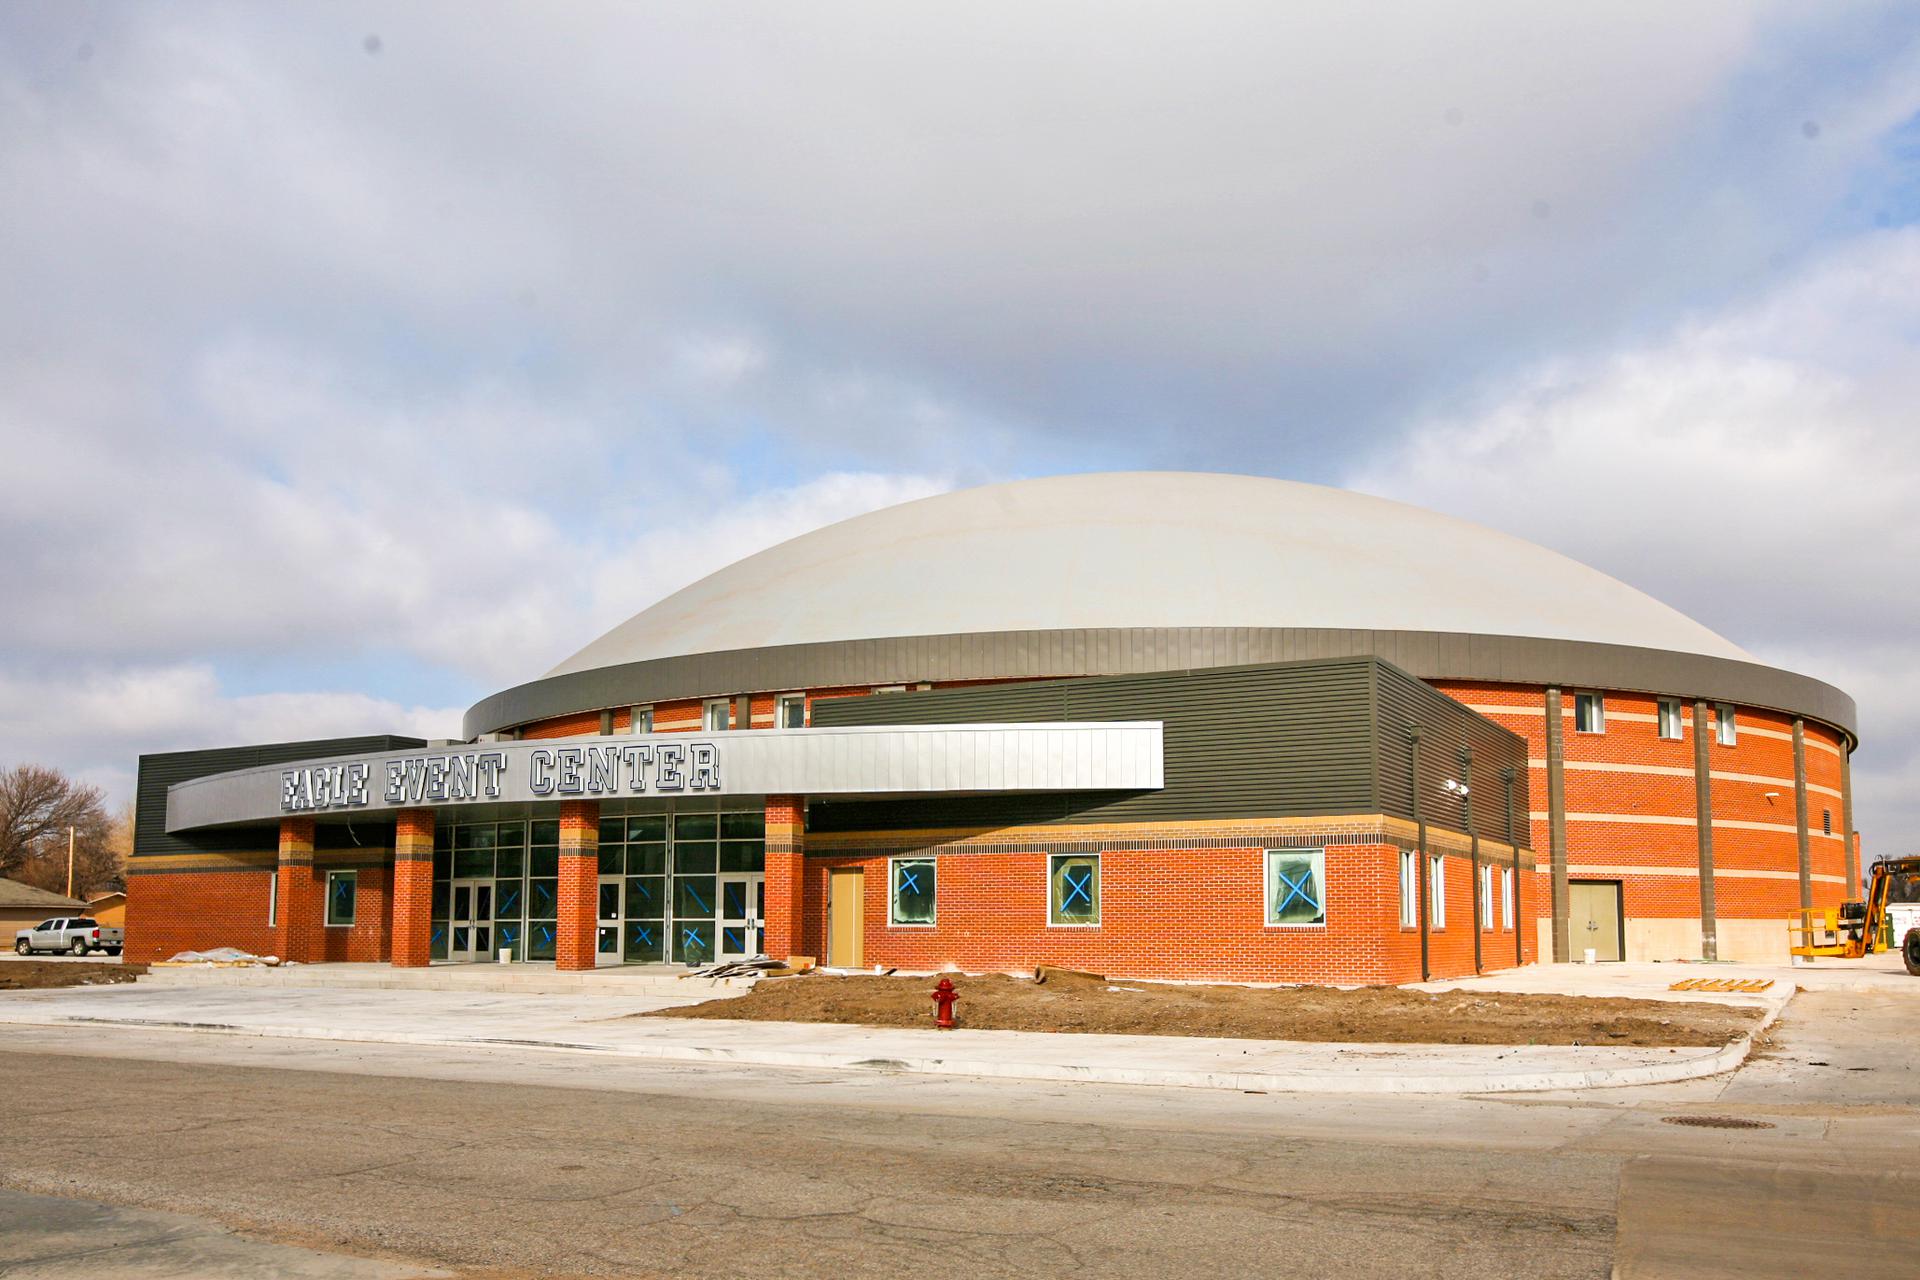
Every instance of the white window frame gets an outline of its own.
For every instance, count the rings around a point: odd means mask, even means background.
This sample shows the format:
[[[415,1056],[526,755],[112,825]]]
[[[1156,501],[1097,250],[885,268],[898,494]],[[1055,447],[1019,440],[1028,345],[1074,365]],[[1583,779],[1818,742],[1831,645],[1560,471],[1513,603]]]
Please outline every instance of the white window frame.
[[[1515,928],[1515,893],[1516,883],[1514,869],[1510,867],[1504,867],[1501,874],[1502,890],[1502,915],[1503,927],[1509,931]]]
[[[1283,847],[1264,850],[1263,855],[1263,919],[1266,927],[1281,929],[1324,929],[1328,927],[1328,911],[1325,848],[1293,848]],[[1311,922],[1281,921],[1274,918],[1273,883],[1273,867],[1276,856],[1296,856],[1311,855],[1313,862],[1313,873],[1320,897],[1316,904],[1319,909],[1320,920]]]
[[[635,706],[630,709],[630,725],[629,732],[635,734],[650,734],[653,730],[653,722],[654,708],[650,705]]]
[[[325,875],[323,916],[326,928],[352,928],[357,921],[358,875],[357,870],[329,870]],[[343,922],[333,919],[334,886],[336,879],[342,878],[350,880],[353,884],[354,918]]]
[[[1428,870],[1429,880],[1429,923],[1431,930],[1446,927],[1446,899],[1444,869],[1444,854],[1430,854]]]
[[[728,697],[707,698],[702,702],[701,732],[728,732],[731,728],[731,719],[732,699]],[[719,712],[720,724],[716,726],[714,722],[716,707]]]
[[[887,882],[888,894],[888,924],[890,928],[913,929],[932,929],[937,927],[939,879],[937,857],[921,855],[904,855],[889,858]],[[897,898],[897,865],[904,862],[923,863],[932,868],[933,880],[933,918],[926,921],[902,921],[896,916]]]
[[[1050,854],[1045,861],[1045,896],[1048,928],[1099,929],[1103,920],[1104,871],[1102,855],[1096,854]],[[1053,896],[1056,863],[1069,859],[1091,859],[1095,865],[1095,888],[1093,908],[1094,919],[1090,921],[1064,921],[1056,919],[1057,912]]]
[[[1418,871],[1417,854],[1410,850],[1403,850],[1400,855],[1400,926],[1404,929],[1417,928],[1419,923],[1418,914]]]
[[[774,728],[806,727],[808,722],[808,708],[805,693],[790,693],[778,695],[775,700]],[[786,710],[797,703],[800,709],[800,724],[792,727],[786,723]]]
[[[1493,899],[1494,884],[1493,867],[1491,863],[1482,863],[1479,869],[1481,896],[1480,928],[1484,931],[1491,931],[1494,927],[1495,911]]]
[[[1716,739],[1719,745],[1725,747],[1733,747],[1737,745],[1738,730],[1735,709],[1731,704],[1719,703],[1715,707],[1716,729]]]
[[[278,875],[276,871],[270,873],[267,912],[267,927],[277,927],[278,889]]]
[[[1664,740],[1680,740],[1684,738],[1685,726],[1682,700],[1675,698],[1662,698],[1657,701],[1656,721],[1658,737]],[[1667,731],[1670,726],[1672,731]]]
[[[1576,692],[1574,696],[1575,724],[1577,733],[1599,735],[1605,734],[1605,708],[1603,695],[1598,692]],[[1584,723],[1582,712],[1583,706],[1591,709],[1591,725]]]

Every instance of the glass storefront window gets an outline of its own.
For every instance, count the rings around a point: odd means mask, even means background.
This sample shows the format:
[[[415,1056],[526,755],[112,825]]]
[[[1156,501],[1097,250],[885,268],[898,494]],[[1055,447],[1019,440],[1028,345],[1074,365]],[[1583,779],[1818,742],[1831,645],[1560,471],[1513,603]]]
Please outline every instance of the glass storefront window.
[[[602,906],[600,918],[611,922],[600,936],[603,951],[615,944],[627,962],[709,963],[715,957],[718,873],[734,875],[763,873],[765,864],[763,811],[658,813],[607,815],[599,824],[598,866],[603,875],[622,877],[613,916]],[[559,859],[559,824],[553,819],[447,823],[436,830],[430,953],[436,959],[471,957],[479,948],[482,919],[486,921],[491,949],[511,948],[517,959],[550,961],[555,958]],[[493,912],[457,918],[452,902],[453,881],[484,881]]]

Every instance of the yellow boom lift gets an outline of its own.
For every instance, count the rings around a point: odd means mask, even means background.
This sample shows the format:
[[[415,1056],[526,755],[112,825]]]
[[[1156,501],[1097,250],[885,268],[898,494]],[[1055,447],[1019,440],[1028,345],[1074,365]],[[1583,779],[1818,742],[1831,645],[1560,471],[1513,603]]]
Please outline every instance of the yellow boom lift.
[[[1901,953],[1907,972],[1920,977],[1920,856],[1878,862],[1871,868],[1866,901],[1843,902],[1839,907],[1802,909],[1788,920],[1792,955],[1855,958],[1880,950],[1883,936]]]

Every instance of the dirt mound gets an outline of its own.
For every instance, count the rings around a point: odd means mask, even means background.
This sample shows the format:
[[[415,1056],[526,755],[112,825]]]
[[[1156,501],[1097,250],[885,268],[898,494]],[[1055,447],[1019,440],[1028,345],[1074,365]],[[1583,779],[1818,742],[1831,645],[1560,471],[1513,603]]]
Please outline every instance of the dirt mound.
[[[49,989],[85,985],[97,985],[132,982],[147,971],[147,965],[138,963],[102,963],[20,960],[0,962],[0,990]]]
[[[1388,987],[1347,990],[1318,987],[1265,989],[1098,980],[1054,974],[1044,984],[1002,975],[952,975],[961,997],[956,1009],[959,1025],[974,1029],[1191,1036],[1321,1042],[1526,1045],[1717,1046],[1739,1037],[1757,1023],[1760,1011],[1713,1004],[1549,995],[1451,991],[1434,994]],[[639,1015],[728,1020],[819,1022],[932,1029],[932,978],[809,975],[761,981],[747,996]]]

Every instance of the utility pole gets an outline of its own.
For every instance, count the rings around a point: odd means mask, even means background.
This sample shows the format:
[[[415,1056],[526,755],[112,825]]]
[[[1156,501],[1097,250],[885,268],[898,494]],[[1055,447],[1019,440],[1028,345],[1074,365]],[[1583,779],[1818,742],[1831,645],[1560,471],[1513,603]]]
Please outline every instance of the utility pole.
[[[67,896],[71,899],[73,895],[74,863],[75,859],[75,828],[70,824],[69,829],[69,860],[67,880]]]

